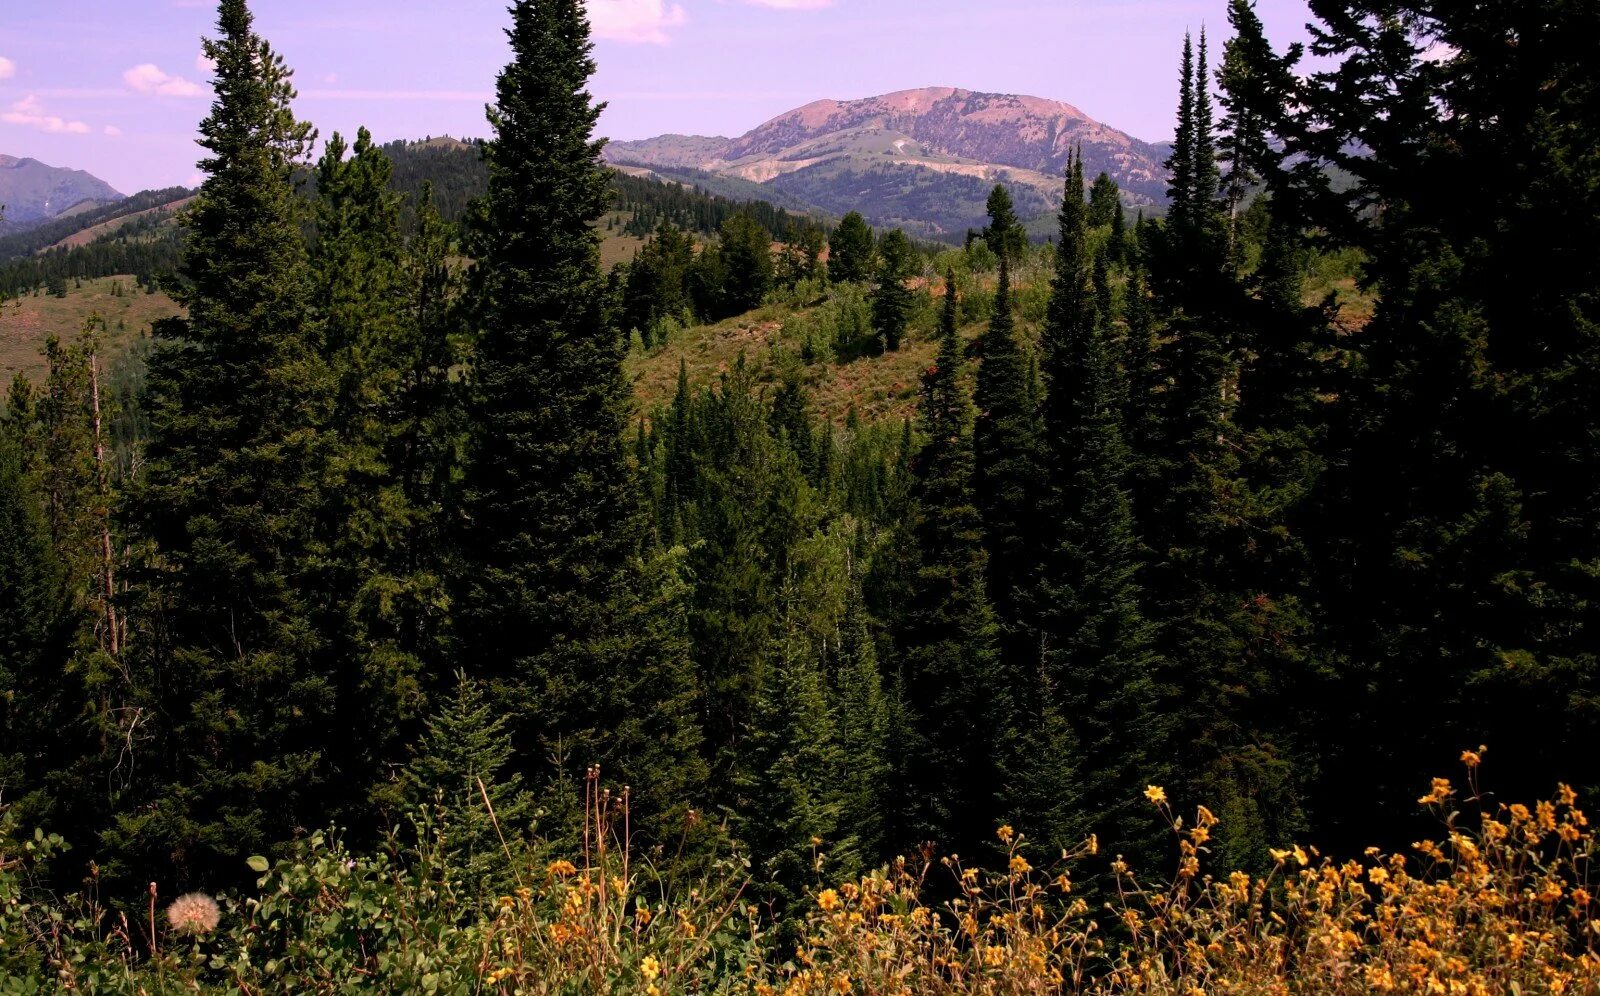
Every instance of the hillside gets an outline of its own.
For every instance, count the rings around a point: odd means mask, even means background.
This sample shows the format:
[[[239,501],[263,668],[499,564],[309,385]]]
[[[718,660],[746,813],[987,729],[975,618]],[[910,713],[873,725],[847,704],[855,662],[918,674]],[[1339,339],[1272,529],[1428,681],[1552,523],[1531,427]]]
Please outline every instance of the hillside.
[[[106,321],[109,339],[106,351],[111,356],[122,352],[139,337],[148,334],[151,323],[179,314],[181,310],[166,294],[140,291],[133,276],[120,275],[69,283],[65,297],[37,293],[7,300],[0,307],[0,378],[7,382],[18,372],[41,384],[46,370],[41,348],[51,333],[66,339],[81,330],[87,318],[96,314]]]
[[[124,196],[103,181],[84,171],[50,166],[30,158],[20,158],[0,154],[0,204],[5,206],[4,220],[0,222],[0,235],[23,230],[39,223],[77,211],[90,210],[104,203],[122,200]]]
[[[874,225],[906,227],[921,234],[953,239],[982,224],[984,196],[997,181],[1013,186],[1023,218],[1039,218],[1059,203],[1061,174],[1070,153],[1081,146],[1090,178],[1103,170],[1117,181],[1130,208],[1158,209],[1165,201],[1165,150],[1094,120],[1070,104],[1037,97],[981,93],[956,88],[938,87],[904,91],[856,101],[819,100],[779,116],[736,139],[672,135],[647,140],[609,143],[605,153],[612,162],[667,169],[696,169],[753,182],[837,214],[860,209]]]

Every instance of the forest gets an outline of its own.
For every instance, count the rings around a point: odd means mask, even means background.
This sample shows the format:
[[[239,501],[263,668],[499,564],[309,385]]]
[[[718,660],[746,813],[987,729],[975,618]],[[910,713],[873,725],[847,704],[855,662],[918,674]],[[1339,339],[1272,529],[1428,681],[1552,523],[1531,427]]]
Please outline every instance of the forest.
[[[1035,240],[1004,185],[962,247],[722,198],[613,172],[601,160],[588,21],[578,0],[515,0],[486,142],[393,144],[315,134],[294,112],[293,71],[258,32],[247,0],[220,0],[201,186],[175,228],[130,229],[87,250],[172,259],[103,265],[161,285],[183,307],[129,358],[107,359],[104,321],[47,344],[48,376],[12,381],[0,417],[0,991],[706,993],[1598,992],[1588,799],[1600,778],[1600,306],[1598,6],[1572,1],[1311,0],[1313,43],[1275,50],[1250,0],[1228,0],[1226,39],[1184,39],[1167,211],[1146,218],[1075,159],[1048,240]],[[659,399],[636,400],[624,371],[703,325],[751,313],[781,314],[782,335]],[[817,404],[815,371],[925,350],[906,418]],[[63,253],[12,265],[0,287],[15,294],[76,275],[50,268]],[[642,240],[629,262],[601,266],[607,225]]]

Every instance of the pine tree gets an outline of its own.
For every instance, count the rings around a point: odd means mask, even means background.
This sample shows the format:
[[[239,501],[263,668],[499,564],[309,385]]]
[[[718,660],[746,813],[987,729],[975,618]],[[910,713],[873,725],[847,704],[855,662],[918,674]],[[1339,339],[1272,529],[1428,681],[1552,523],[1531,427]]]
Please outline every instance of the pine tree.
[[[489,187],[473,252],[475,313],[479,328],[471,385],[469,452],[464,485],[465,528],[458,547],[460,660],[484,679],[491,698],[509,713],[522,769],[571,781],[576,772],[542,770],[536,759],[555,751],[575,765],[596,762],[634,787],[645,818],[661,818],[696,795],[694,764],[643,765],[643,745],[608,734],[630,719],[630,729],[694,730],[694,720],[682,709],[693,680],[676,653],[655,659],[639,624],[639,559],[644,524],[624,439],[628,421],[621,338],[606,322],[595,224],[607,207],[609,181],[592,134],[599,112],[585,88],[594,70],[587,18],[577,0],[521,0],[512,9],[512,61],[500,75],[490,120],[497,136],[486,145]]]
[[[910,319],[913,306],[912,293],[906,282],[919,273],[921,262],[905,233],[897,228],[883,237],[878,248],[877,286],[873,298],[873,326],[885,352],[894,352],[898,350]]]
[[[761,901],[780,911],[794,908],[823,877],[820,856],[828,853],[828,876],[853,876],[856,869],[856,840],[841,820],[843,787],[839,780],[845,764],[828,706],[827,686],[814,653],[791,619],[786,622],[756,698],[749,738],[742,751],[746,759],[736,783],[739,795],[737,835],[751,850],[756,892]]]
[[[1008,261],[1002,260],[992,322],[978,343],[981,360],[976,381],[975,399],[978,411],[974,436],[976,496],[983,520],[988,563],[988,593],[1005,633],[1007,671],[1012,673],[1022,659],[1033,655],[1023,605],[1032,588],[1040,557],[1041,500],[1046,480],[1037,403],[1030,391],[1028,358],[1016,333]]]
[[[852,581],[840,625],[836,650],[830,661],[829,688],[834,730],[842,754],[840,825],[854,837],[862,860],[870,865],[887,858],[888,844],[885,835],[884,790],[889,773],[888,759],[891,713],[891,703],[883,687],[882,675],[859,584]]]
[[[1159,660],[1152,651],[1152,631],[1143,614],[1135,573],[1138,549],[1127,489],[1132,459],[1123,434],[1124,375],[1116,359],[1110,322],[1094,289],[1096,264],[1088,236],[1081,159],[1073,159],[1060,218],[1057,262],[1044,334],[1045,422],[1051,455],[1048,515],[1053,531],[1036,600],[1043,653],[1029,708],[1041,733],[1071,727],[1074,735],[1067,744],[1031,744],[1030,792],[1079,801],[1074,824],[1030,827],[1036,815],[1018,811],[1021,826],[1052,846],[1070,846],[1090,831],[1131,850],[1152,855],[1158,838],[1139,797],[1139,786],[1162,783],[1176,759],[1176,745],[1161,713],[1166,704]],[[1079,782],[1071,785],[1036,784],[1046,777],[1076,774]],[[1073,766],[1059,760],[1075,756]]]
[[[414,517],[400,469],[392,465],[406,431],[401,397],[416,362],[406,312],[407,292],[399,197],[389,192],[394,167],[363,127],[350,150],[335,132],[317,166],[316,239],[310,261],[315,289],[311,308],[322,329],[327,366],[337,385],[329,426],[330,455],[320,516],[325,531],[327,616],[318,623],[329,643],[330,671],[340,676],[339,698],[348,705],[349,742],[340,749],[343,756],[362,759],[361,768],[377,772],[391,754],[403,723],[419,714],[422,699],[421,664],[408,629],[414,625],[416,607],[432,600],[434,584],[415,574],[403,541]]]
[[[919,419],[925,443],[916,456],[913,529],[918,555],[911,602],[904,615],[899,643],[905,702],[916,741],[905,748],[910,761],[905,792],[911,808],[907,828],[925,839],[936,838],[945,848],[974,854],[992,840],[992,822],[998,809],[1004,759],[1011,753],[1009,685],[998,660],[996,624],[984,590],[987,567],[982,541],[982,522],[973,494],[972,406],[961,376],[964,351],[957,330],[957,300],[953,273],[948,273],[936,363],[924,374]]]
[[[466,891],[480,900],[513,876],[505,858],[505,847],[524,848],[535,821],[535,801],[516,772],[514,750],[505,715],[497,713],[480,688],[463,672],[457,672],[455,688],[427,720],[425,730],[401,776],[400,801],[411,810],[420,812],[425,825],[441,838],[451,867],[457,870]]]
[[[753,219],[744,214],[737,214],[725,222],[720,231],[720,251],[725,270],[722,298],[728,314],[739,314],[759,307],[773,285],[774,269],[771,247],[771,235]]]
[[[1236,274],[1243,268],[1243,252],[1241,226],[1244,201],[1253,189],[1282,168],[1284,153],[1273,144],[1268,122],[1278,119],[1289,100],[1294,84],[1292,68],[1302,57],[1304,47],[1296,43],[1281,57],[1274,54],[1252,0],[1230,0],[1229,21],[1234,34],[1226,44],[1218,78],[1221,86],[1220,101],[1225,111],[1218,146],[1227,167],[1221,183],[1228,210],[1228,240],[1231,269]]]
[[[1090,190],[1087,222],[1090,228],[1099,228],[1112,225],[1117,215],[1117,209],[1121,202],[1119,188],[1106,172],[1101,172],[1094,180]]]
[[[321,333],[309,314],[310,275],[300,229],[303,213],[293,185],[312,133],[292,116],[291,70],[256,32],[245,0],[222,0],[218,38],[203,45],[215,69],[216,101],[200,128],[206,180],[188,212],[182,270],[187,318],[164,324],[151,370],[151,438],[145,482],[134,500],[134,518],[157,552],[142,581],[156,639],[147,642],[139,685],[150,744],[107,841],[141,868],[182,864],[179,882],[236,874],[239,853],[260,853],[360,799],[367,776],[334,750],[347,734],[338,674],[322,669],[328,642],[316,627],[318,528],[335,386],[321,353]]]
[[[1013,200],[1004,186],[997,184],[988,197],[986,210],[990,220],[982,235],[985,242],[998,256],[1011,261],[1019,261],[1026,249],[1028,241],[1026,231],[1016,214]]]
[[[873,232],[860,213],[853,211],[846,214],[832,234],[829,241],[828,278],[835,283],[864,283],[872,278],[875,244]]]

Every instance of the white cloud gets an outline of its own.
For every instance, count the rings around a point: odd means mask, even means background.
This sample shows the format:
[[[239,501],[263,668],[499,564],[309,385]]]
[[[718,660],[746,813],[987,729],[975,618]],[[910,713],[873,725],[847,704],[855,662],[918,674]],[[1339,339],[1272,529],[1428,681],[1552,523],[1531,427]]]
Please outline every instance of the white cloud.
[[[666,29],[686,24],[687,16],[681,5],[663,0],[586,0],[594,34],[600,38],[633,43],[666,44],[671,40]]]
[[[119,127],[112,125],[107,125],[103,130],[105,135],[109,137],[120,137],[123,133]]]
[[[0,80],[9,79],[15,76],[16,72],[16,66],[15,62],[8,58],[0,56]]]
[[[208,76],[214,75],[216,69],[216,65],[215,61],[211,59],[202,51],[196,55],[195,62],[195,67],[197,71]]]
[[[87,124],[81,121],[70,121],[48,113],[35,95],[30,95],[12,104],[8,110],[0,114],[0,122],[34,128],[53,134],[88,134],[91,130]]]
[[[141,64],[126,71],[123,75],[124,82],[136,92],[150,95],[184,97],[193,97],[205,95],[205,87],[180,77],[169,75],[153,64]]]

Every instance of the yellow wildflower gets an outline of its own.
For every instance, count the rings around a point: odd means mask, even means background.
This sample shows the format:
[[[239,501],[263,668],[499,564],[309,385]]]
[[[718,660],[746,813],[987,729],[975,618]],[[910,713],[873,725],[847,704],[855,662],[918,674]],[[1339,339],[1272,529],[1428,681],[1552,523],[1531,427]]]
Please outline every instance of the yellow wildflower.
[[[640,962],[640,973],[646,981],[652,982],[659,977],[661,971],[659,961],[652,955],[648,955]]]
[[[556,877],[569,877],[577,873],[577,869],[573,863],[566,860],[562,859],[551,862],[547,867],[547,874]]]
[[[832,889],[827,889],[820,893],[817,898],[817,903],[820,908],[825,911],[831,911],[837,908],[840,904],[839,898],[837,892]]]
[[[1167,797],[1164,788],[1154,785],[1149,785],[1144,794],[1146,799],[1152,803],[1159,806],[1166,803]]]

